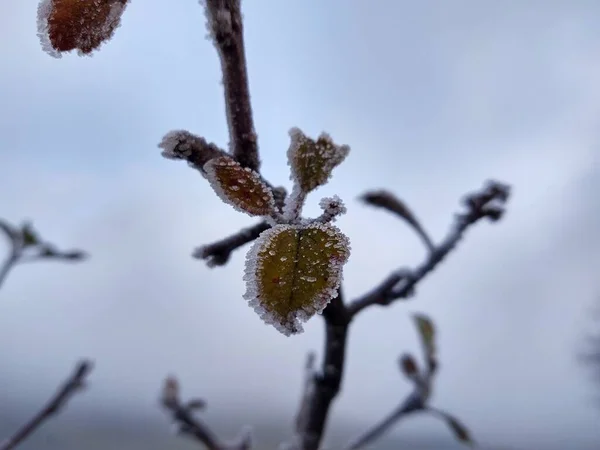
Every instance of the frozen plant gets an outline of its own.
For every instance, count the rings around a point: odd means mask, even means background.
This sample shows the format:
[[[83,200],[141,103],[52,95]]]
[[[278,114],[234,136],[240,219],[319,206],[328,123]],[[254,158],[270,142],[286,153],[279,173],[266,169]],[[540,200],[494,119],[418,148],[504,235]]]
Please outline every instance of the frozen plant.
[[[203,0],[209,36],[220,57],[230,146],[226,150],[183,129],[167,133],[159,145],[165,158],[182,160],[201,173],[224,203],[259,219],[258,223],[215,243],[202,246],[193,253],[195,257],[206,261],[209,267],[224,266],[236,249],[253,242],[247,256],[243,278],[246,282],[245,298],[263,321],[287,336],[302,332],[302,323],[319,312],[325,324],[324,354],[318,369],[312,352],[307,362],[301,402],[291,438],[282,448],[301,450],[322,450],[329,410],[340,390],[345,368],[346,347],[350,326],[362,310],[376,305],[387,306],[398,300],[414,297],[417,284],[434,270],[456,246],[470,227],[483,219],[498,221],[503,215],[511,188],[501,183],[490,180],[478,191],[463,199],[464,210],[457,215],[447,236],[437,242],[432,239],[407,205],[390,192],[383,190],[370,191],[361,197],[364,202],[398,216],[415,230],[428,249],[425,261],[413,268],[397,268],[372,289],[352,300],[347,300],[341,287],[343,268],[350,255],[349,239],[331,223],[347,209],[338,196],[321,200],[322,215],[316,218],[302,217],[302,210],[309,194],[329,181],[333,171],[349,155],[349,146],[337,144],[324,132],[314,140],[295,127],[290,130],[291,143],[287,153],[292,187],[289,194],[282,188],[271,185],[261,174],[257,135],[255,130],[249,92],[240,0]],[[89,54],[111,38],[127,5],[127,0],[42,0],[39,10],[39,34],[44,49],[55,56],[74,50],[81,54]],[[348,449],[363,448],[388,430],[400,420],[416,412],[426,412],[443,419],[460,441],[469,444],[473,441],[466,428],[452,415],[430,406],[434,379],[439,371],[435,326],[429,317],[416,313],[414,319],[423,347],[423,363],[419,364],[410,353],[400,357],[400,369],[414,388],[400,403],[397,409],[348,445]],[[165,381],[161,401],[177,426],[178,432],[189,436],[212,450],[249,449],[253,444],[248,433],[231,442],[221,441],[197,415],[206,404],[200,400],[182,401],[178,379],[170,377]]]

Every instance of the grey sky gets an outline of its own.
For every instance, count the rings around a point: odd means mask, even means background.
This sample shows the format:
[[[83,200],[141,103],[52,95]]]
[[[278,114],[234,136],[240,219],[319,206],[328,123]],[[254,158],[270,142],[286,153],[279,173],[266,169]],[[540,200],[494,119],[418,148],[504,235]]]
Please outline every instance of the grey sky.
[[[574,360],[586,321],[586,310],[598,293],[600,207],[595,194],[599,191],[600,35],[597,25],[600,4],[593,1],[435,1],[259,0],[245,5],[250,82],[265,176],[275,183],[289,183],[285,157],[289,127],[298,126],[313,137],[323,130],[353,149],[347,161],[336,170],[331,184],[309,197],[306,213],[316,214],[321,196],[339,194],[350,210],[338,223],[352,241],[352,254],[344,275],[348,297],[359,295],[395,268],[418,263],[425,254],[418,239],[398,221],[354,201],[365,189],[387,187],[407,201],[436,239],[444,237],[461,196],[493,177],[515,185],[507,217],[500,225],[478,225],[455,253],[419,288],[417,298],[392,308],[367,310],[352,329],[344,390],[332,415],[370,423],[385,414],[410,387],[397,372],[395,360],[400,352],[419,349],[408,314],[415,311],[430,313],[439,328],[442,365],[434,403],[459,415],[482,441],[518,445],[599,440],[598,413],[589,404],[591,390]],[[0,215],[14,222],[29,216],[47,237],[60,244],[85,248],[94,257],[82,266],[42,264],[16,269],[0,294],[0,354],[4,362],[1,376],[16,395],[43,396],[81,355],[97,360],[92,391],[80,402],[136,410],[154,407],[158,387],[165,374],[178,373],[188,392],[205,395],[214,411],[256,408],[257,398],[275,411],[295,412],[305,352],[321,348],[322,324],[317,317],[308,323],[304,335],[287,338],[264,325],[242,298],[244,249],[225,268],[209,269],[189,256],[195,246],[218,239],[254,221],[221,203],[200,176],[183,164],[162,159],[156,145],[168,130],[183,127],[225,147],[227,141],[218,58],[206,35],[202,10],[195,1],[170,2],[148,0],[131,2],[113,39],[90,59],[71,55],[55,61],[41,51],[36,35],[36,2],[13,1],[0,4]],[[408,421],[398,432],[410,429],[446,433],[434,420],[424,418]]]

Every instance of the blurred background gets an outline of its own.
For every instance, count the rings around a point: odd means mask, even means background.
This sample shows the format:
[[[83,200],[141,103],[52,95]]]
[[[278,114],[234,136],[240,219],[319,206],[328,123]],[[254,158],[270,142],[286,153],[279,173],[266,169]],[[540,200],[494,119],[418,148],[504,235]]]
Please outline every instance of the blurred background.
[[[600,83],[600,3],[590,0],[456,1],[257,0],[243,2],[250,85],[265,177],[290,188],[286,155],[289,127],[296,126],[315,138],[322,130],[353,149],[328,186],[309,196],[305,213],[317,216],[319,199],[336,193],[346,201],[348,213],[337,222],[353,243],[344,283],[348,299],[361,295],[394,269],[417,264],[427,255],[418,237],[397,219],[360,204],[356,198],[367,189],[387,188],[407,202],[436,241],[444,237],[460,207],[459,199],[491,177],[514,186],[506,217],[497,226],[481,222],[408,302],[366,310],[352,328],[343,391],[333,407],[326,442],[333,450],[386,415],[411,389],[395,365],[398,354],[420,349],[409,313],[422,312],[432,316],[438,328],[441,367],[432,403],[459,416],[484,449],[594,449],[600,441],[598,393],[578,359],[586,333],[595,326],[588,313],[599,293],[600,229]],[[75,397],[64,414],[48,423],[23,449],[118,449],[199,448],[174,435],[156,400],[163,379],[171,373],[180,377],[184,395],[205,397],[209,406],[204,418],[225,436],[234,436],[243,424],[254,425],[259,449],[289,437],[300,394],[306,352],[322,350],[323,324],[318,317],[309,322],[303,335],[287,338],[262,322],[242,298],[245,249],[237,251],[227,267],[210,269],[190,256],[194,247],[220,239],[255,221],[221,202],[200,175],[184,164],[163,159],[156,144],[171,129],[186,129],[226,148],[228,142],[218,56],[207,36],[203,11],[197,1],[132,1],[113,39],[91,58],[68,55],[58,61],[42,52],[36,33],[37,0],[0,2],[0,217],[15,223],[31,218],[43,236],[65,248],[84,248],[92,258],[83,264],[40,263],[16,268],[0,292],[0,436],[8,435],[47,399],[81,356],[97,362],[88,393]],[[461,449],[444,424],[428,416],[413,416],[372,448]]]

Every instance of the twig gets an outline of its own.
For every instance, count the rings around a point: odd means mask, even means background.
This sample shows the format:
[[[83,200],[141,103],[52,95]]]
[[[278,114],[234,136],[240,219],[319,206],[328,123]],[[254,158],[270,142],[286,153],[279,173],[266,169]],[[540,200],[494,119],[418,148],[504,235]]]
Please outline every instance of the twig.
[[[65,381],[63,385],[58,391],[40,411],[27,423],[10,438],[0,444],[0,450],[10,450],[16,448],[22,441],[26,439],[40,427],[46,420],[60,412],[62,408],[66,406],[71,397],[85,387],[86,378],[92,370],[92,362],[85,360],[78,363],[72,375]]]
[[[393,213],[407,222],[419,236],[429,251],[433,253],[434,249],[433,242],[419,221],[411,210],[399,199],[390,192],[383,190],[379,190],[377,191],[370,191],[362,195],[360,199],[366,203],[373,206],[382,208]]]
[[[237,233],[216,242],[196,248],[193,253],[194,258],[206,260],[209,267],[222,266],[227,263],[233,251],[254,240],[264,231],[271,227],[270,225],[263,221],[251,227],[242,229]]]
[[[258,171],[260,167],[256,132],[254,127],[252,109],[250,99],[243,32],[243,27],[240,0],[204,0],[209,32],[220,57],[225,98],[227,120],[229,128],[230,146],[234,158],[243,166]]]
[[[419,394],[415,391],[405,399],[403,403],[393,411],[380,422],[375,425],[359,437],[351,442],[346,448],[348,450],[356,450],[365,446],[380,438],[400,420],[405,417],[413,413],[424,409],[424,405]]]
[[[481,192],[470,195],[463,201],[469,210],[465,213],[457,215],[454,227],[446,238],[429,254],[427,259],[420,266],[410,271],[404,269],[391,274],[379,285],[362,297],[352,302],[348,307],[349,314],[353,317],[365,308],[376,304],[385,306],[398,299],[411,296],[417,283],[437,267],[437,266],[459,242],[468,228],[476,223],[481,219],[486,217],[493,221],[500,220],[504,211],[504,205],[508,198],[510,191],[509,187],[503,184],[491,181],[486,184]]]
[[[78,261],[84,259],[87,255],[81,250],[60,251],[52,244],[41,240],[29,222],[25,222],[20,228],[16,228],[1,220],[0,221],[0,228],[6,236],[9,241],[9,245],[10,249],[6,258],[0,267],[0,288],[1,288],[9,273],[17,264],[38,261],[44,259],[50,259],[66,261]]]
[[[1,288],[11,269],[13,268],[17,261],[19,256],[18,253],[18,248],[16,244],[17,234],[15,230],[7,223],[1,220],[0,221],[0,228],[4,233],[8,239],[10,248],[7,256],[0,267],[0,288]]]
[[[180,399],[180,391],[179,382],[173,377],[168,377],[163,387],[161,398],[161,402],[163,406],[170,414],[180,433],[188,436],[205,445],[210,450],[249,450],[252,445],[252,438],[250,430],[244,429],[240,437],[236,442],[228,443],[221,442],[208,426],[196,416],[195,412],[199,410],[204,409],[206,405],[204,401],[195,399],[183,404]]]

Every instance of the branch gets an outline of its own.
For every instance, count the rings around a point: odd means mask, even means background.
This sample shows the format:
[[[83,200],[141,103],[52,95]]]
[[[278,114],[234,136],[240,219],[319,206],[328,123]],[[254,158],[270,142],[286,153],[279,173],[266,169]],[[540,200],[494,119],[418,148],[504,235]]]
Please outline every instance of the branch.
[[[395,214],[407,222],[419,236],[427,248],[430,252],[434,252],[434,246],[431,239],[416,217],[408,207],[399,199],[389,192],[384,190],[377,191],[369,191],[359,198],[370,205],[384,209]]]
[[[65,381],[63,385],[58,391],[41,410],[27,423],[10,438],[0,444],[0,450],[10,450],[15,448],[32,434],[47,420],[51,417],[59,413],[66,405],[72,396],[83,389],[85,385],[86,378],[92,370],[92,362],[84,360],[78,363],[72,375]]]
[[[257,136],[255,131],[249,90],[240,0],[205,0],[205,10],[208,21],[208,27],[211,37],[220,57],[224,89],[227,119],[229,128],[230,148],[235,159],[242,165],[258,172],[260,167],[260,162],[258,153]]]
[[[76,250],[62,251],[57,249],[54,245],[48,242],[41,240],[38,234],[28,222],[23,223],[20,228],[16,228],[4,221],[0,220],[0,228],[8,239],[10,247],[8,255],[0,267],[0,288],[6,279],[9,272],[18,264],[37,261],[44,259],[49,259],[67,261],[79,261],[88,257],[82,250]]]
[[[311,389],[305,388],[305,392],[310,391],[310,397],[303,399],[301,410],[302,420],[297,422],[297,439],[299,447],[303,450],[317,450],[323,437],[330,406],[340,390],[343,375],[348,328],[350,321],[349,316],[343,301],[342,291],[340,287],[337,297],[331,300],[323,312],[326,330],[325,353],[320,371],[313,375]]]
[[[449,234],[428,256],[427,260],[413,270],[402,269],[391,274],[381,283],[371,291],[353,302],[348,307],[349,313],[352,318],[365,308],[375,304],[386,306],[398,299],[410,297],[413,293],[415,285],[437,267],[437,266],[455,247],[461,239],[468,228],[476,223],[481,219],[487,218],[493,221],[498,221],[504,213],[504,206],[510,194],[510,188],[506,185],[490,180],[481,191],[467,196],[463,201],[467,208],[467,212],[456,216],[454,227]]]
[[[193,257],[199,259],[206,260],[209,267],[222,266],[227,263],[233,251],[254,240],[264,231],[271,227],[264,221],[258,223],[251,227],[242,229],[237,233],[211,244],[206,245],[196,248],[193,253]]]
[[[0,228],[4,233],[9,241],[10,249],[8,254],[6,258],[0,267],[0,288],[1,288],[10,271],[15,265],[19,257],[17,245],[15,244],[16,240],[17,232],[7,223],[1,220],[0,221]]]
[[[395,425],[398,421],[415,412],[423,410],[424,405],[418,393],[415,391],[405,399],[403,403],[381,421],[368,430],[362,435],[354,440],[347,446],[347,450],[356,450],[365,446],[380,438]]]
[[[231,443],[222,443],[203,421],[196,417],[196,412],[205,408],[207,404],[202,400],[196,399],[188,401],[186,404],[181,403],[179,382],[173,377],[168,377],[163,387],[161,399],[162,406],[170,413],[173,420],[178,428],[178,432],[186,435],[205,445],[208,450],[249,450],[252,445],[252,438],[250,430],[244,429],[238,441]]]

